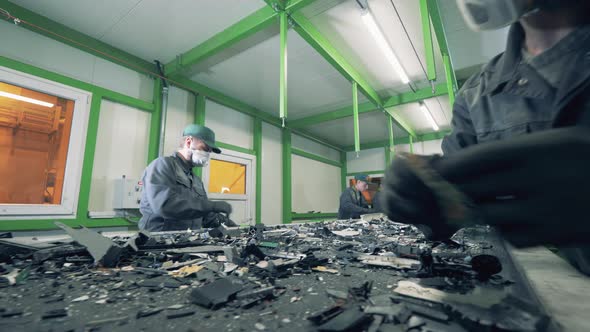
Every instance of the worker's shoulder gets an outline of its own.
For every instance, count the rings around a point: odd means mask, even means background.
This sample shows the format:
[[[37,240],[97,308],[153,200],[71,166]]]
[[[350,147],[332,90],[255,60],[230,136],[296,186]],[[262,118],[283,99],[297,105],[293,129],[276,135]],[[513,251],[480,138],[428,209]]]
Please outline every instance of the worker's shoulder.
[[[154,160],[148,165],[147,170],[156,169],[164,169],[175,168],[176,163],[175,159],[177,158],[174,156],[163,156],[159,157]]]
[[[469,77],[465,82],[458,93],[458,98],[462,98],[469,104],[470,101],[479,97],[488,84],[493,83],[495,76],[500,74],[504,61],[505,53],[503,52],[494,57],[487,63],[481,66],[480,70]]]

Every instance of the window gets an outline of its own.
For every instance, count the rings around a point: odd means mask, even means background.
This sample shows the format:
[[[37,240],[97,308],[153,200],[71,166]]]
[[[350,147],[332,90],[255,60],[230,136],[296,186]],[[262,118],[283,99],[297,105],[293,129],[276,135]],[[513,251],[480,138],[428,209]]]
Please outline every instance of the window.
[[[88,94],[62,85],[0,67],[0,179],[0,219],[11,219],[45,217],[74,217],[77,203],[88,114]]]
[[[209,193],[232,194],[246,195],[246,165],[233,162],[214,159],[210,161],[210,173],[208,191]]]

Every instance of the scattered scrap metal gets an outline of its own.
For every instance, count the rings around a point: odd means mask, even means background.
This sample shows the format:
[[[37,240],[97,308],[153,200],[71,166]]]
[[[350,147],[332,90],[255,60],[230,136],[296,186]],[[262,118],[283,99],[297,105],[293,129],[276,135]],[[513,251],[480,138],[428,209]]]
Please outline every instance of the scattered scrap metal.
[[[492,231],[485,227],[462,230],[450,241],[443,243],[429,243],[415,227],[393,222],[379,215],[353,221],[336,221],[267,227],[260,225],[244,228],[221,226],[217,228],[153,234],[141,232],[129,237],[106,237],[88,228],[75,229],[56,222],[73,240],[28,246],[4,236],[0,239],[0,310],[0,330],[55,330],[58,323],[59,330],[127,330],[131,328],[153,330],[183,326],[195,330],[220,330],[403,331],[538,331],[546,328],[549,319],[533,305],[510,295],[511,281],[502,275],[502,263],[493,253],[493,245],[483,240]]]

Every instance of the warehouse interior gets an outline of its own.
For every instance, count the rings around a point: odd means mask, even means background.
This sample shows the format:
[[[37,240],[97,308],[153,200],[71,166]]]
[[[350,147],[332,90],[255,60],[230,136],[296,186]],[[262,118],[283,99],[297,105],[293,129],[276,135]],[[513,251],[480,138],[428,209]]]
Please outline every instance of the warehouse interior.
[[[362,195],[370,203],[383,182],[388,167],[401,151],[421,155],[442,154],[441,141],[452,132],[453,104],[464,82],[505,49],[509,28],[480,32],[470,30],[454,0],[180,0],[172,1],[136,0],[76,1],[0,0],[0,194],[0,232],[10,237],[63,239],[70,228],[117,234],[138,232],[144,169],[158,157],[175,155],[187,124],[199,124],[213,130],[221,154],[213,154],[207,167],[195,168],[211,201],[228,201],[233,222],[246,231],[262,224],[273,230],[309,224],[311,229],[338,219],[339,198],[359,175],[369,175],[368,191]],[[546,247],[520,250],[507,246],[511,263],[551,322],[546,330],[581,331],[589,326],[583,314],[589,310],[586,290],[590,280]],[[277,303],[272,314],[255,319],[231,310],[226,319],[217,310],[209,320],[235,319],[234,331],[309,329],[288,323]],[[49,330],[58,326],[50,319],[26,320],[20,326],[9,319],[25,319],[26,314],[0,317],[0,326]],[[122,324],[116,320],[97,323],[91,328],[149,330],[137,316]],[[200,308],[183,318],[197,331],[205,314]],[[9,295],[0,297],[0,314],[11,311]],[[305,297],[296,294],[286,296],[286,306]],[[406,323],[407,331],[426,331],[427,323],[413,327]],[[170,328],[178,320],[164,319],[161,326]],[[102,310],[102,305],[93,303],[84,310]],[[55,319],[67,321],[76,314],[71,312]],[[356,327],[349,330],[371,330],[368,323]],[[213,324],[202,330],[229,328]],[[371,331],[387,331],[384,323]],[[172,300],[173,294],[152,293]],[[381,279],[390,274],[380,269]],[[339,273],[340,282],[351,287]]]

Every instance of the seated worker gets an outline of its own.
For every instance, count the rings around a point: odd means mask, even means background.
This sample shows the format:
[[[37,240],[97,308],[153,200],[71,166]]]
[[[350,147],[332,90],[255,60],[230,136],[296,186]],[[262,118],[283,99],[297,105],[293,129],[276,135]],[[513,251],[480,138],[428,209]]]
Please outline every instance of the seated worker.
[[[183,132],[179,150],[170,156],[160,157],[150,163],[144,172],[142,179],[143,183],[143,191],[140,206],[141,218],[139,224],[140,230],[155,231],[167,231],[193,229],[203,227],[219,227],[219,220],[225,221],[225,225],[236,225],[228,218],[232,210],[231,205],[224,201],[212,201],[208,199],[201,179],[193,173],[193,167],[204,167],[208,164],[210,152],[220,153],[221,151],[215,144],[215,133],[207,127],[194,124],[186,126]],[[227,217],[220,218],[219,212],[226,213]]]
[[[590,163],[590,2],[570,0],[491,0],[483,1],[457,0],[459,6],[468,23],[477,30],[493,29],[512,24],[505,52],[495,57],[463,85],[453,106],[452,133],[442,141],[443,157],[405,156],[397,159],[387,172],[382,202],[392,220],[429,226],[432,239],[445,239],[468,221],[492,225],[517,247],[547,244],[558,245],[570,262],[586,273],[590,274],[590,228],[587,215],[590,192],[590,178],[587,173]]]
[[[364,174],[358,174],[354,176],[355,182],[354,186],[350,187],[343,191],[340,197],[340,201],[338,213],[338,219],[356,219],[360,218],[360,215],[365,214],[374,213],[373,209],[370,209],[368,203],[362,193],[368,190],[368,176]]]

